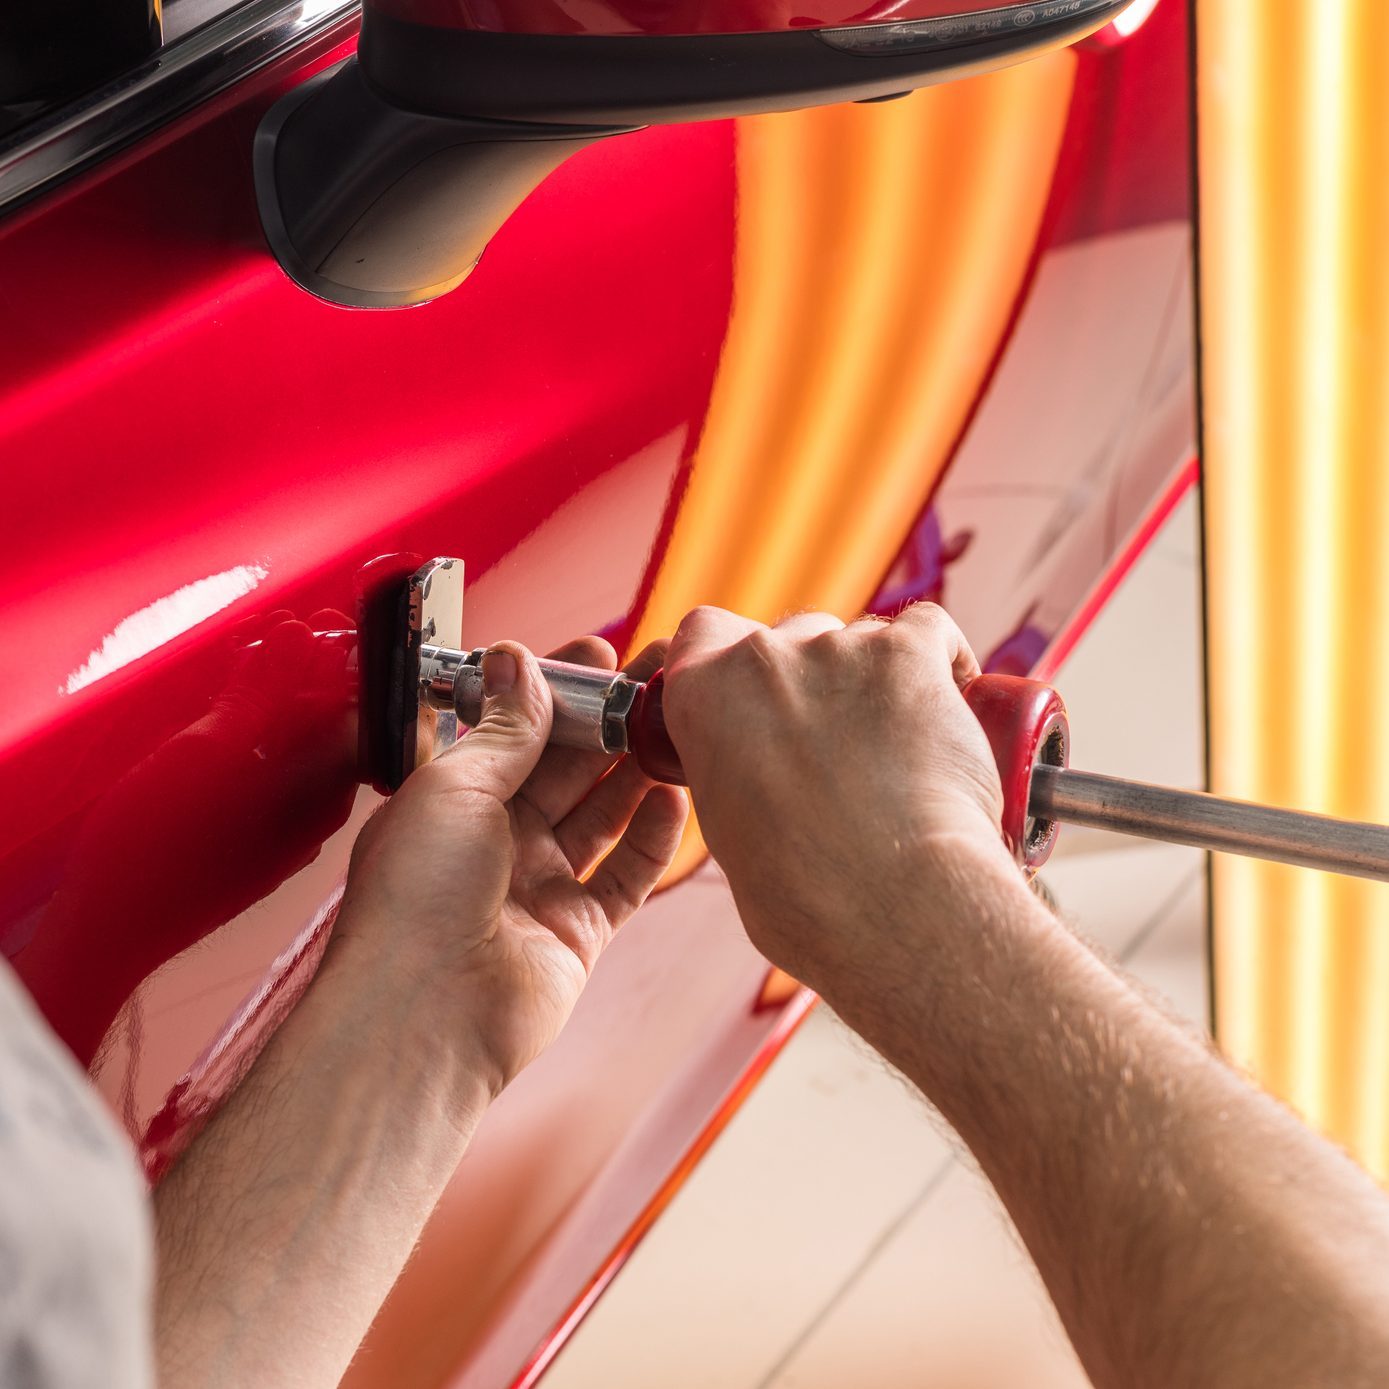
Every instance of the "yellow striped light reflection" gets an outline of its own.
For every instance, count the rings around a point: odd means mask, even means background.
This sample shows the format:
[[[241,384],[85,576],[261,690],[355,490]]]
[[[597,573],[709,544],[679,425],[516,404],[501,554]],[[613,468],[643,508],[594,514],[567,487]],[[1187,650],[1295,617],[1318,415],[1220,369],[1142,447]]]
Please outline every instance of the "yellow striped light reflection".
[[[1389,5],[1375,0],[1198,0],[1196,12],[1211,778],[1217,792],[1361,819],[1389,821],[1389,270],[1389,87],[1382,70],[1389,47]],[[1389,1176],[1389,887],[1223,858],[1214,864],[1214,978],[1216,1031],[1226,1051],[1383,1177]]]
[[[1013,68],[920,92],[892,103],[838,106],[742,120],[737,133],[738,206],[731,319],[703,431],[670,536],[640,621],[635,645],[671,632],[690,607],[712,603],[766,621],[809,606],[852,617],[865,607],[923,507],[980,392],[1026,278],[1069,110],[1077,58],[1061,50]],[[677,871],[696,862],[703,847],[691,836]]]

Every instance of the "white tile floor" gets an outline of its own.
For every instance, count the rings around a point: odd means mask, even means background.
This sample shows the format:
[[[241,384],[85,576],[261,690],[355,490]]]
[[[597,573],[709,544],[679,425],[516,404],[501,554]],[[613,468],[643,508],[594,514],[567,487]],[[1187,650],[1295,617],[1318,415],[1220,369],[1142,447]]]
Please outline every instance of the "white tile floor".
[[[557,1361],[545,1389],[828,1389],[871,1384],[877,1389],[1077,1389],[1087,1383],[1003,1212],[948,1133],[913,1092],[823,1009],[805,1025]],[[1076,766],[1175,784],[1199,785],[1203,769],[1196,502],[1190,497],[1174,515],[1056,679],[1070,707]],[[1066,832],[1045,877],[1068,919],[1188,1016],[1206,1018],[1205,885],[1200,854],[1074,829]]]

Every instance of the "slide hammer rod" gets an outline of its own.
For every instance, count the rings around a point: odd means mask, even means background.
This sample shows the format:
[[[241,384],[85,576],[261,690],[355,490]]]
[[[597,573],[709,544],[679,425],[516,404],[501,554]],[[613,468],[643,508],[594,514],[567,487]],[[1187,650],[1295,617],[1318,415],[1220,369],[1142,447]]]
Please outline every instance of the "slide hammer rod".
[[[1195,847],[1382,881],[1389,881],[1389,827],[1337,819],[1215,796],[1207,793],[1173,789],[1066,768],[1038,765],[1033,772],[1028,808],[1036,817]]]

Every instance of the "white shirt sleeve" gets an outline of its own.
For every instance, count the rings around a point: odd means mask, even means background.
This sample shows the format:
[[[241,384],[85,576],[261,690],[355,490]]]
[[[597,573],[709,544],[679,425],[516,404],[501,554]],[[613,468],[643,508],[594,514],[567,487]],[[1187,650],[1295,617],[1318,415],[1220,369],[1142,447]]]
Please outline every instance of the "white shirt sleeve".
[[[0,1385],[15,1389],[148,1389],[153,1385],[151,1290],[153,1243],[146,1187],[131,1147],[74,1058],[52,1033],[8,965],[0,961]]]

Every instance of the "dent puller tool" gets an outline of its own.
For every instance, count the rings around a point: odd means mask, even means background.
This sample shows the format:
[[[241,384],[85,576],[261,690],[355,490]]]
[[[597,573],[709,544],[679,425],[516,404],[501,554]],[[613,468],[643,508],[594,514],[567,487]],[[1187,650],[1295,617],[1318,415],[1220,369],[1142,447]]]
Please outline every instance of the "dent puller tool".
[[[1032,873],[1049,858],[1062,822],[1389,882],[1389,827],[1353,822],[1089,773],[1069,768],[1069,726],[1060,695],[1044,683],[1005,675],[981,675],[964,687],[963,695],[989,740],[1003,782],[1003,837],[1020,866]],[[372,778],[382,790],[394,790],[413,768],[437,755],[480,716],[482,697],[481,659],[486,648],[461,648],[463,564],[443,557],[421,567],[406,579],[387,625],[394,640],[374,657],[378,697],[365,700],[369,719],[384,736],[376,745]],[[540,666],[551,689],[554,711],[552,743],[615,755],[633,755],[649,777],[671,784],[685,785],[680,760],[665,728],[661,672],[645,683],[614,672],[541,659]]]

